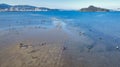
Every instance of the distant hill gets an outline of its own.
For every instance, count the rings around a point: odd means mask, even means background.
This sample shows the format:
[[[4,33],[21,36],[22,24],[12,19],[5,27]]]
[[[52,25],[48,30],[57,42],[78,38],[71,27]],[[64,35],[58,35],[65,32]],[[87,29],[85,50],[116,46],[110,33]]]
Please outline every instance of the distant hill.
[[[12,5],[5,4],[0,4],[0,9],[4,9],[12,7],[10,6]]]
[[[84,8],[80,9],[80,11],[85,12],[109,12],[111,10],[108,9],[97,7],[90,5],[92,6],[87,7],[89,8]]]
[[[52,9],[44,7],[39,7],[27,5],[12,5],[4,4],[0,4],[0,11],[46,11],[55,10],[57,9]]]
[[[16,5],[12,7],[16,8],[37,8],[35,6],[25,5]]]

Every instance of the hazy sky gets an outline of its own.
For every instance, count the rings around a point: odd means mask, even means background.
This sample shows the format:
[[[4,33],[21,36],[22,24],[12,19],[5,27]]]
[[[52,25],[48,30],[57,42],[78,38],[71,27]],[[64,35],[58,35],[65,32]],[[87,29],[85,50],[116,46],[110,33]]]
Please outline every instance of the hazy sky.
[[[99,7],[110,8],[114,9],[115,8],[120,8],[120,0],[0,0],[0,3],[5,3],[13,5],[18,5],[18,4],[23,5],[27,4],[25,5],[30,5],[42,7],[56,8],[69,9],[79,9],[83,7],[86,7],[90,5],[94,5]]]

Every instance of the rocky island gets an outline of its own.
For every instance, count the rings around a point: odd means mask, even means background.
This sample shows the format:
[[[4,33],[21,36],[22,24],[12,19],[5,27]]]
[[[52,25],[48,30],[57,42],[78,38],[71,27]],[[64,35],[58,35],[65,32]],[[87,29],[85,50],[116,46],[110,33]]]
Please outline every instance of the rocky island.
[[[83,12],[109,12],[111,10],[108,9],[97,7],[90,5],[92,6],[90,6],[87,8],[81,8],[80,11]]]

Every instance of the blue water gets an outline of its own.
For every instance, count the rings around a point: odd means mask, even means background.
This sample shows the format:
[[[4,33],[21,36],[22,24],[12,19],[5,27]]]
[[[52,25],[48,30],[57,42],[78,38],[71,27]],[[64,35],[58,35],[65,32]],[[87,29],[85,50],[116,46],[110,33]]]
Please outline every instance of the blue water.
[[[57,11],[51,12],[53,11],[49,11],[47,12],[0,12],[0,29],[5,28],[17,26],[26,26],[33,25],[48,26],[52,26],[53,24],[53,19],[51,18],[56,18],[62,21],[64,21],[60,23],[64,23],[67,25],[65,26],[70,26],[79,28],[83,28],[87,30],[87,29],[91,29],[98,32],[111,36],[118,37],[119,39],[120,35],[120,12],[86,12],[70,11]]]

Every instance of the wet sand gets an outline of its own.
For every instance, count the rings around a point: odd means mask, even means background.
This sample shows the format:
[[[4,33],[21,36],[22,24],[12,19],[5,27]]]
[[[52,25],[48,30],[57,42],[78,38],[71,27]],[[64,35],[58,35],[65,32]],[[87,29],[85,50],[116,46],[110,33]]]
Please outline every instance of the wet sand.
[[[30,27],[22,29],[7,30],[7,32],[5,31],[0,31],[2,32],[0,36],[1,38],[0,43],[2,48],[0,52],[0,67],[61,67],[63,64],[62,54],[64,50],[64,43],[68,38],[67,34],[63,31],[59,29],[53,28],[54,29],[49,29],[34,27]],[[19,46],[22,44],[24,46]]]
[[[119,63],[120,59],[120,52],[115,49],[115,51],[110,51],[112,52],[106,51],[106,48],[103,42],[99,41],[96,41],[96,42],[83,33],[83,31],[80,32],[75,34],[68,34],[73,31],[67,31],[62,29],[54,28],[48,28],[30,27],[24,27],[26,28],[15,29],[3,31],[0,31],[1,32],[0,37],[0,48],[1,46],[0,53],[0,67],[119,67],[120,65]],[[79,38],[78,36],[79,34]]]

